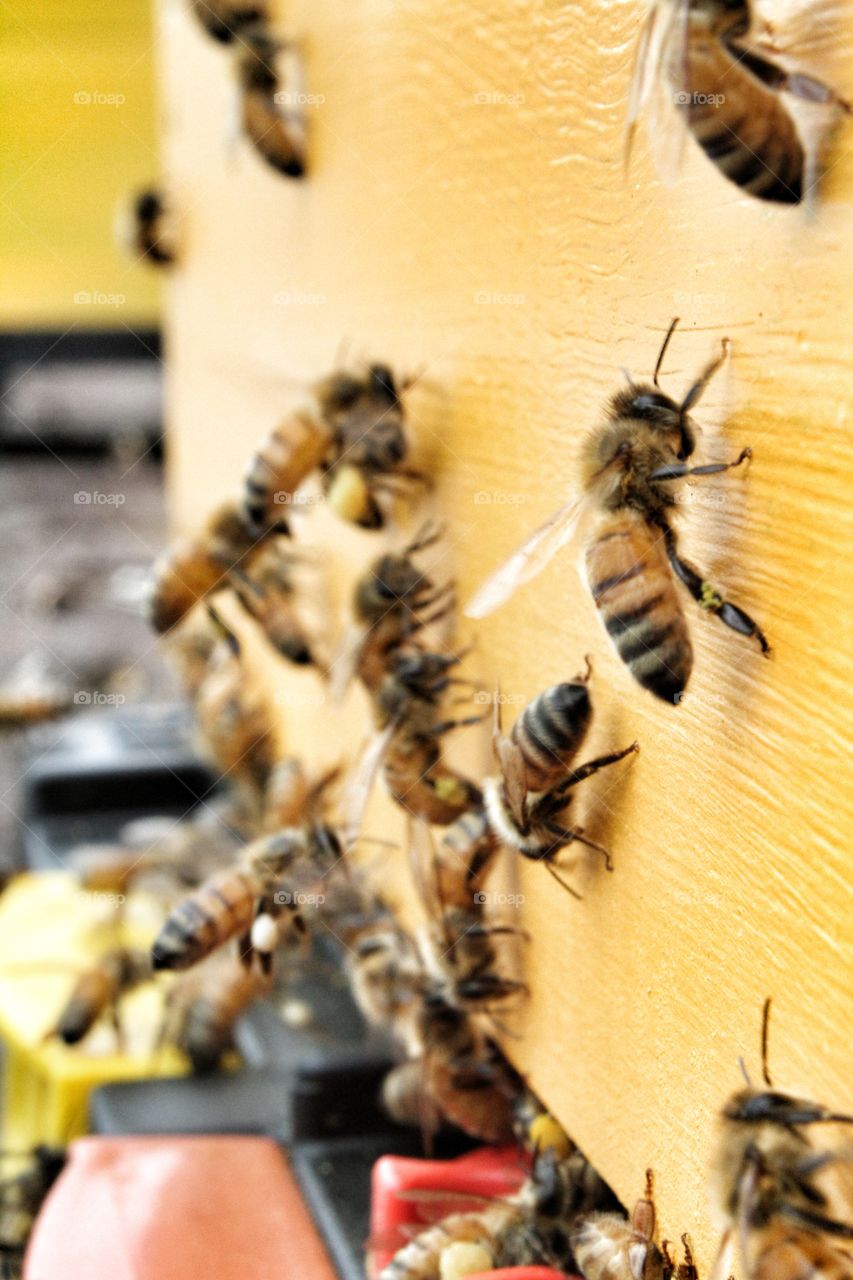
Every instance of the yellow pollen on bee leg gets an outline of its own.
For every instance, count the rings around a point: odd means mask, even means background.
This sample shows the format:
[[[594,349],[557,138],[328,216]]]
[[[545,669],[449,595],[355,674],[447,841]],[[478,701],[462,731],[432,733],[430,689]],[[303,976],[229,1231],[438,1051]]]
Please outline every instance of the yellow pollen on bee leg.
[[[719,610],[724,601],[718,591],[714,588],[713,584],[707,581],[703,581],[701,597],[699,602],[702,609],[713,611]]]

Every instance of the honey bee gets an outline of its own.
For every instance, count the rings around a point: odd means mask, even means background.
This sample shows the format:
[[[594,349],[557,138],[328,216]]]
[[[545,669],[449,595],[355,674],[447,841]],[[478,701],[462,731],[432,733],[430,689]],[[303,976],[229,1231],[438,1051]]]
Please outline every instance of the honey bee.
[[[264,22],[241,28],[237,58],[237,72],[240,89],[240,112],[243,131],[259,155],[276,171],[291,178],[304,177],[306,164],[306,134],[304,112],[297,106],[287,106],[288,98],[299,99],[285,87],[293,80],[281,68],[282,58],[294,52],[274,37]]]
[[[621,1213],[595,1213],[578,1220],[571,1234],[570,1241],[576,1263],[585,1280],[665,1280],[666,1267],[664,1255],[654,1242],[656,1216],[653,1198],[652,1172],[647,1170],[646,1196],[637,1202],[630,1221]]]
[[[840,1174],[844,1180],[840,1188],[847,1210],[853,1209],[850,1178],[851,1150],[815,1147],[810,1138],[810,1127],[821,1124],[853,1125],[853,1118],[811,1101],[774,1090],[766,1063],[770,1005],[769,998],[763,1007],[762,1062],[765,1089],[748,1086],[732,1095],[724,1108],[712,1184],[714,1207],[724,1227],[715,1273],[726,1258],[734,1237],[738,1241],[746,1280],[799,1280],[819,1276],[832,1280],[849,1280],[853,1273],[853,1211],[845,1221],[833,1216],[831,1185],[823,1180]]]
[[[486,1202],[481,1210],[453,1215],[429,1227],[401,1249],[381,1272],[378,1280],[437,1280],[446,1275],[515,1267],[546,1265],[571,1275],[575,1267],[569,1240],[574,1222],[591,1211],[613,1207],[619,1202],[577,1149],[561,1159],[550,1149],[535,1156],[532,1172],[514,1196]],[[456,1262],[465,1259],[465,1269],[455,1269]]]
[[[294,665],[308,665],[316,661],[295,602],[295,590],[290,562],[279,546],[270,545],[254,563],[251,573],[235,568],[229,576],[229,582],[244,609],[259,624],[275,651]]]
[[[118,1016],[118,1006],[122,997],[151,977],[151,961],[147,953],[123,947],[119,947],[105,953],[94,966],[79,976],[51,1034],[56,1035],[67,1045],[74,1045],[83,1040],[103,1014],[110,1011],[117,1034],[121,1040],[121,1028]]]
[[[65,1149],[41,1144],[23,1157],[12,1153],[3,1153],[2,1158],[10,1164],[24,1164],[17,1172],[4,1174],[0,1180],[0,1276],[5,1280],[19,1280],[27,1244],[37,1216],[48,1193],[64,1168],[66,1160]]]
[[[410,1048],[415,1042],[411,1022],[423,984],[423,972],[420,957],[411,937],[396,922],[388,911],[377,906],[356,927],[342,931],[347,944],[345,964],[354,1001],[368,1023],[374,1027],[392,1029],[399,1040]]]
[[[241,660],[241,646],[235,634],[213,608],[208,606],[209,617],[221,634],[222,641],[211,663],[211,669],[197,694],[195,705],[199,735],[220,772],[235,782],[251,805],[262,807],[266,787],[277,757],[276,737],[267,705],[258,692],[247,685]]]
[[[320,878],[339,863],[343,855],[338,837],[332,828],[320,822],[312,822],[302,827],[287,828],[271,836],[263,836],[245,848],[238,865],[217,873],[177,904],[166,920],[152,947],[152,963],[155,970],[180,970],[189,968],[235,937],[243,964],[251,965],[256,949],[252,940],[253,925],[260,916],[288,916],[294,928],[304,931],[294,892],[280,887],[284,882],[297,885],[303,873],[311,882]],[[265,956],[260,955],[262,969],[269,968]]]
[[[248,569],[261,548],[262,538],[247,527],[236,504],[225,504],[214,513],[201,533],[169,549],[154,567],[154,583],[149,603],[149,619],[156,632],[163,633],[169,631],[182,621],[198,602],[228,585],[228,574],[237,566]]]
[[[393,374],[386,365],[372,364],[361,377],[338,372],[319,384],[317,396],[323,418],[333,431],[333,444],[323,466],[322,485],[330,506],[339,517],[369,529],[383,528],[387,520],[388,498],[427,482],[421,473],[404,465],[409,450],[401,395],[411,384],[410,380],[398,387]]]
[[[129,251],[158,267],[173,266],[177,255],[175,226],[167,204],[161,192],[157,188],[149,187],[138,193],[132,201],[129,224],[126,238]]]
[[[263,822],[264,830],[271,834],[285,827],[297,826],[307,811],[312,793],[312,787],[307,773],[301,761],[296,757],[289,757],[276,763],[270,774],[265,791]]]
[[[231,43],[248,27],[260,22],[265,22],[268,17],[266,0],[189,0],[191,11],[209,36],[221,43]]]
[[[816,157],[810,157],[801,125],[789,107],[791,98],[849,113],[852,108],[828,86],[812,76],[783,67],[778,52],[758,28],[754,8],[748,0],[653,0],[638,46],[629,100],[627,146],[629,151],[639,115],[650,105],[649,134],[659,147],[667,178],[668,159],[677,160],[684,132],[688,131],[726,179],[757,199],[790,204],[801,202],[815,181]]]
[[[722,354],[710,363],[679,404],[660,391],[658,380],[662,362],[678,319],[671,324],[659,353],[652,384],[631,384],[611,399],[606,422],[587,440],[583,456],[583,496],[572,499],[544,524],[478,592],[465,612],[479,618],[500,605],[518,585],[534,577],[573,535],[581,518],[595,512],[596,522],[585,552],[587,582],[606,630],[618,654],[640,685],[668,703],[679,703],[692,670],[692,648],[675,581],[685,587],[703,609],[740,634],[755,639],[766,657],[770,645],[756,623],[740,608],[728,602],[712,584],[679,555],[676,535],[670,520],[674,485],[686,477],[718,474],[740,465],[752,455],[745,448],[733,462],[690,467],[686,461],[695,450],[695,425],[687,414],[724,360],[730,345],[725,339]]]
[[[526,858],[541,863],[557,881],[575,897],[579,896],[555,869],[555,862],[561,849],[576,841],[602,854],[609,871],[613,867],[608,851],[585,836],[581,827],[567,827],[562,816],[571,801],[570,789],[600,770],[639,750],[637,742],[622,750],[573,767],[573,761],[588,732],[593,712],[587,686],[590,672],[588,659],[587,672],[573,681],[551,686],[537,696],[517,719],[507,738],[496,723],[495,744],[501,775],[484,781],[484,803],[489,822],[502,842]]]
[[[233,1027],[237,1020],[253,1001],[269,991],[271,982],[268,976],[253,969],[248,969],[233,956],[211,957],[189,973],[179,975],[169,990],[167,1021],[173,1041],[188,1057],[195,1073],[200,1074],[212,1072],[220,1066],[223,1057],[233,1046]]]

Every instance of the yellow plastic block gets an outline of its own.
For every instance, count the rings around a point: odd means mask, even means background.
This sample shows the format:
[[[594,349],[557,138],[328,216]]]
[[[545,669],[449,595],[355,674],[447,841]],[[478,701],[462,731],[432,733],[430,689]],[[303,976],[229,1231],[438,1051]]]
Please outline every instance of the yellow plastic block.
[[[50,1034],[79,974],[92,966],[106,949],[119,945],[150,947],[161,915],[154,900],[142,894],[131,894],[120,917],[110,897],[84,891],[69,874],[53,872],[17,877],[0,900],[0,1031],[5,1047],[2,1147],[19,1151],[40,1142],[63,1144],[87,1131],[88,1099],[91,1089],[108,1082],[187,1073],[186,1061],[175,1049],[157,1046],[163,1015],[163,988],[156,980],[145,984],[121,1000],[120,1013],[124,1044],[120,1051],[114,1027],[104,1018],[78,1046],[67,1046]]]

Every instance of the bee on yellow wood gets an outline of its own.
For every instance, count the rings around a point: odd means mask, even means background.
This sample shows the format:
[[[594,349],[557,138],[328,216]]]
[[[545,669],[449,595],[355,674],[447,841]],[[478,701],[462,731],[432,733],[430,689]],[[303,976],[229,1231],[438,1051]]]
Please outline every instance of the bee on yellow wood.
[[[412,869],[419,896],[428,911],[428,926],[423,946],[425,967],[444,990],[450,1003],[471,1011],[489,1011],[512,997],[527,994],[526,985],[501,971],[496,941],[520,933],[519,929],[493,921],[484,906],[486,895],[479,887],[500,844],[494,836],[488,843],[489,858],[483,858],[469,851],[467,865],[460,875],[459,864],[454,864],[452,875],[448,874],[447,857],[437,851],[426,823],[413,822]],[[470,816],[477,831],[478,852],[482,854],[486,839],[476,820],[484,812],[479,808],[463,816],[450,828],[451,832]]]
[[[665,1280],[667,1273],[666,1258],[654,1241],[656,1216],[653,1198],[652,1172],[648,1169],[646,1193],[636,1204],[630,1221],[621,1213],[595,1213],[579,1220],[572,1231],[570,1243],[578,1267],[585,1280]]]
[[[749,1086],[735,1093],[723,1109],[712,1180],[713,1205],[724,1227],[715,1275],[722,1274],[732,1244],[738,1244],[744,1280],[839,1280],[853,1277],[853,1158],[849,1144],[820,1146],[814,1140],[816,1126],[852,1125],[853,1117],[811,1101],[780,1092],[772,1086],[766,1062],[770,999],[766,1000],[763,1013],[762,1054],[764,1088]]]
[[[594,1171],[580,1151],[575,1150],[561,1159],[552,1149],[536,1155],[531,1174],[513,1197],[484,1202],[483,1209],[451,1216],[425,1230],[400,1250],[380,1274],[380,1280],[437,1280],[445,1276],[523,1266],[544,1265],[571,1274],[575,1265],[568,1239],[579,1216],[617,1205],[612,1192]]]
[[[397,1038],[406,1045],[412,1042],[410,1024],[423,984],[423,973],[421,959],[411,937],[396,922],[391,914],[383,909],[376,909],[354,929],[347,930],[342,934],[347,942],[346,967],[354,1001],[370,1025],[392,1030]]]
[[[609,871],[613,867],[608,851],[585,836],[581,828],[566,825],[564,813],[570,803],[572,788],[600,770],[639,750],[636,742],[623,750],[600,757],[576,767],[572,764],[589,730],[593,711],[588,690],[589,665],[585,674],[574,680],[549,687],[537,696],[518,717],[508,737],[503,735],[496,716],[495,749],[501,773],[484,781],[484,803],[490,825],[501,841],[524,857],[541,863],[564,888],[577,897],[576,893],[554,868],[561,849],[576,841],[602,854]]]
[[[372,364],[361,376],[338,372],[319,384],[317,396],[322,416],[333,432],[333,443],[324,464],[322,482],[329,504],[338,516],[366,528],[384,528],[393,498],[398,495],[409,495],[414,487],[426,485],[426,478],[419,472],[405,465],[409,450],[402,394],[412,384],[409,380],[399,387],[391,370],[386,365]]]
[[[236,504],[227,504],[217,509],[201,533],[170,548],[155,566],[152,592],[149,602],[149,620],[156,631],[162,633],[170,630],[183,620],[199,601],[207,599],[211,594],[228,586],[228,575],[236,567],[248,570],[261,549],[263,538],[247,526]]]
[[[665,178],[673,177],[688,132],[726,179],[757,199],[794,205],[806,197],[817,179],[819,140],[812,137],[801,111],[793,109],[797,102],[822,105],[825,124],[834,111],[850,112],[851,106],[820,80],[795,68],[756,19],[755,6],[747,0],[653,0],[638,46],[628,109],[628,151],[639,116],[648,107],[650,136]]]
[[[276,171],[291,178],[303,178],[306,168],[306,131],[304,113],[298,91],[292,87],[296,81],[285,65],[286,59],[295,57],[295,51],[276,38],[263,21],[242,28],[236,48],[237,72],[240,94],[240,116],[242,130],[258,154]]]
[[[276,737],[268,705],[259,692],[248,684],[242,662],[239,639],[210,605],[207,611],[222,640],[211,660],[209,673],[198,692],[195,703],[199,735],[204,746],[223,776],[228,776],[240,789],[252,807],[263,809],[265,790],[278,753]]]
[[[168,992],[167,1033],[190,1060],[194,1072],[201,1074],[216,1070],[227,1052],[233,1048],[233,1028],[238,1019],[254,1000],[266,994],[270,987],[270,977],[256,970],[247,968],[233,955],[208,959],[189,973],[181,974],[175,981]]]
[[[283,516],[299,487],[321,465],[331,444],[332,433],[316,412],[301,410],[291,414],[274,430],[251,460],[244,479],[241,509],[246,526],[259,532],[282,527]]]
[[[120,947],[107,952],[89,969],[78,978],[51,1034],[57,1036],[67,1045],[75,1045],[84,1039],[103,1015],[107,1013],[111,1015],[117,1034],[121,1041],[121,1027],[118,1014],[118,1006],[122,997],[152,977],[150,955],[141,951]]]
[[[250,572],[236,567],[229,576],[229,582],[246,612],[259,624],[275,651],[294,665],[309,665],[316,661],[297,605],[292,563],[284,550],[278,544],[271,544],[254,562]]]
[[[208,35],[222,44],[233,42],[246,28],[268,19],[268,7],[265,0],[189,0],[191,11]]]
[[[671,518],[677,485],[687,477],[715,475],[741,465],[752,453],[745,448],[733,462],[692,466],[686,461],[694,453],[696,429],[688,413],[722,363],[730,346],[725,339],[722,354],[708,365],[679,404],[660,390],[658,378],[664,356],[676,324],[674,319],[663,342],[651,384],[630,384],[611,399],[604,423],[588,438],[584,450],[582,495],[573,498],[548,521],[483,585],[465,612],[479,618],[501,605],[521,583],[533,578],[576,531],[581,518],[592,517],[593,526],[587,538],[585,556],[586,580],[610,640],[636,681],[665,702],[679,703],[692,670],[692,646],[677,587],[683,586],[703,609],[740,634],[754,639],[766,656],[770,647],[761,629],[741,608],[728,602],[716,587],[680,556]]]
[[[174,217],[165,198],[160,190],[153,186],[141,191],[133,197],[122,237],[129,252],[159,267],[172,266],[177,259],[177,230]]]

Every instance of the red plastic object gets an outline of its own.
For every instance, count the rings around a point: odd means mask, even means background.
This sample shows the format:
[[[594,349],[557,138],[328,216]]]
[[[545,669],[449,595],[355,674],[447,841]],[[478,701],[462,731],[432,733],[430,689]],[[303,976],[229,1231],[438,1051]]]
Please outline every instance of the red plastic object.
[[[411,1239],[411,1232],[400,1231],[404,1227],[422,1228],[452,1213],[472,1211],[482,1208],[482,1197],[497,1198],[513,1194],[527,1176],[528,1170],[516,1146],[484,1147],[451,1160],[434,1160],[384,1156],[373,1167],[371,1187],[371,1220],[369,1274],[375,1278],[397,1251]],[[419,1191],[448,1191],[448,1201],[440,1201],[431,1196],[428,1203],[407,1195]],[[475,1198],[466,1201],[465,1193]]]
[[[469,1276],[466,1280],[566,1280],[566,1274],[547,1267],[537,1265],[505,1268],[479,1273]]]
[[[48,1197],[36,1223],[24,1263],[23,1280],[199,1280],[307,1280],[336,1280],[334,1273],[281,1150],[268,1138],[228,1137],[82,1138],[71,1144],[68,1163]]]

